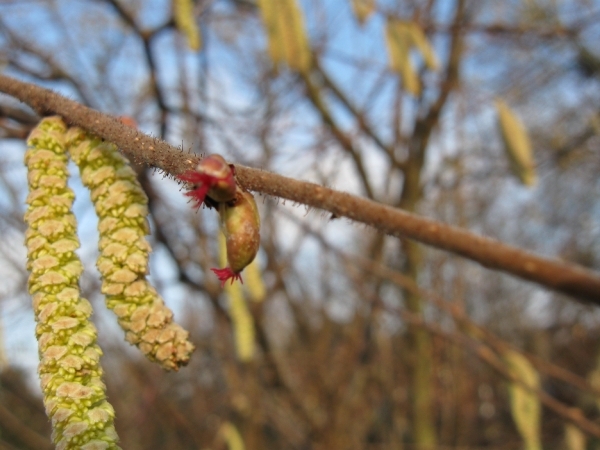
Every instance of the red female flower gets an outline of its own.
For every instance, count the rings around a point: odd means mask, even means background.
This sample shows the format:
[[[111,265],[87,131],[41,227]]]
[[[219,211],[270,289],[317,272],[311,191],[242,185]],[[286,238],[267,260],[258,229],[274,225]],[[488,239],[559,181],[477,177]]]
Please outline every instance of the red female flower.
[[[233,167],[227,164],[224,158],[217,154],[213,154],[206,157],[198,164],[194,170],[190,170],[179,176],[179,179],[195,186],[185,195],[191,197],[196,203],[195,207],[200,207],[207,196],[211,199],[218,203],[223,202],[229,202],[235,199],[236,193],[236,185],[234,175]]]

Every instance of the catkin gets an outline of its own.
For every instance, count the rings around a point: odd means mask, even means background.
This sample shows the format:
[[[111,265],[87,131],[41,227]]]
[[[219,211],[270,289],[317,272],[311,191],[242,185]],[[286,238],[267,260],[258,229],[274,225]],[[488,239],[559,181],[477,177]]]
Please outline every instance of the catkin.
[[[107,306],[117,314],[119,324],[124,331],[126,340],[140,349],[148,359],[158,363],[167,370],[176,370],[187,363],[194,347],[188,340],[188,332],[173,322],[173,314],[146,278],[150,246],[145,237],[149,232],[147,198],[126,158],[120,154],[115,146],[90,135],[77,128],[71,128],[67,135],[67,146],[72,158],[79,168],[83,184],[89,189],[99,219],[98,228],[100,236],[99,245],[100,255],[96,264],[102,277],[102,292],[106,297]]]
[[[79,246],[76,230],[76,220],[71,210],[75,195],[67,185],[68,175],[65,139],[66,126],[58,116],[42,120],[26,141],[29,147],[25,155],[25,163],[28,169],[28,206],[25,218],[28,228],[26,232],[27,267],[30,272],[28,287],[33,300],[40,360],[38,369],[46,412],[52,423],[52,438],[58,450],[72,449],[95,450],[120,448],[116,445],[118,439],[114,426],[114,410],[107,401],[99,360],[102,353],[97,343],[96,329],[90,320],[92,308],[89,302],[81,297],[78,283],[83,267],[75,251]]]
[[[239,360],[246,362],[250,361],[254,358],[255,344],[255,326],[253,318],[249,310],[243,294],[241,283],[225,283],[224,288],[225,293],[228,300],[228,311],[233,325],[235,349]],[[226,243],[225,236],[219,232],[219,253],[221,266],[227,264]]]

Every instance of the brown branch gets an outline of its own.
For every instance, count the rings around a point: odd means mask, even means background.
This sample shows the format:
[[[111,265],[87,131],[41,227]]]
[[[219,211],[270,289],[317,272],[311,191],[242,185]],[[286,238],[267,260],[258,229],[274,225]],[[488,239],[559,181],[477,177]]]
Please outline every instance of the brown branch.
[[[398,168],[403,169],[402,164],[396,159],[393,145],[389,145],[384,142],[382,138],[378,136],[373,127],[368,123],[364,113],[361,112],[342,91],[330,77],[320,64],[318,58],[314,58],[315,71],[320,77],[323,83],[346,108],[354,117],[357,121],[360,129],[362,131],[374,141],[378,147],[384,151],[388,156],[392,165]]]
[[[499,347],[488,342],[483,342],[471,335],[448,331],[444,330],[439,324],[426,322],[420,314],[413,313],[405,309],[392,308],[403,320],[421,330],[440,336],[446,341],[453,341],[463,349],[468,349],[474,352],[478,357],[511,383],[516,383],[530,393],[538,397],[542,404],[567,421],[572,423],[583,431],[595,437],[600,437],[600,426],[587,418],[580,409],[561,402],[540,388],[531,387],[520,378],[511,372],[501,357],[510,349],[523,355],[520,350],[514,349],[508,344],[504,344]],[[399,281],[399,285],[407,288],[420,296],[426,293],[417,286],[411,278],[385,268],[386,271],[391,273],[394,282]],[[381,301],[375,294],[371,298],[372,302]],[[339,256],[345,259],[349,256],[339,252]],[[363,294],[362,298],[369,298],[368,294]],[[432,300],[436,295],[431,296],[427,294]],[[359,283],[358,289],[364,287]],[[467,319],[469,326],[473,323]],[[497,343],[501,339],[495,338]]]
[[[311,183],[292,179],[266,171],[236,165],[237,178],[242,186],[251,190],[293,201],[330,212],[373,227],[392,236],[409,238],[431,246],[461,255],[491,269],[500,270],[572,296],[584,302],[600,305],[600,274],[576,265],[554,259],[545,258],[476,234],[372,201]],[[198,159],[158,139],[146,135],[122,124],[116,119],[93,110],[43,88],[0,75],[0,91],[10,95],[26,103],[41,115],[58,114],[70,124],[79,126],[115,144],[130,158],[136,162],[159,168],[169,174],[175,176],[193,167]]]
[[[152,31],[146,31],[138,26],[134,17],[116,0],[108,0],[108,3],[111,4],[123,22],[129,26],[138,36],[141,40],[143,45],[144,53],[149,72],[148,74],[151,88],[155,96],[158,108],[160,112],[160,136],[165,138],[167,130],[167,117],[168,107],[165,96],[158,82],[158,72],[157,63],[151,48],[151,41],[162,31],[171,25],[171,21],[159,27]]]
[[[542,404],[564,419],[570,422],[588,434],[595,437],[600,438],[600,426],[584,416],[580,409],[566,405],[539,388],[533,388],[511,372],[507,367],[506,363],[488,346],[478,341],[461,334],[448,332],[438,325],[426,322],[420,317],[407,311],[399,311],[403,319],[413,324],[423,327],[432,333],[436,334],[447,340],[455,342],[463,348],[467,348],[475,352],[475,354],[503,377],[512,383],[518,384],[528,392],[537,396]]]
[[[0,403],[0,425],[3,430],[18,440],[18,442],[24,445],[28,448],[46,450],[50,450],[54,448],[48,437],[42,436],[25,424],[7,408]]]
[[[352,272],[352,269],[358,269],[388,280],[413,294],[429,301],[438,308],[450,314],[457,324],[463,325],[468,332],[464,333],[444,331],[439,325],[426,322],[421,315],[413,313],[405,309],[392,308],[385,306],[386,309],[397,313],[410,324],[454,342],[475,352],[477,356],[510,381],[517,383],[540,398],[542,403],[557,414],[589,434],[600,438],[600,427],[585,417],[580,409],[562,403],[542,390],[532,388],[510,373],[505,364],[499,356],[509,351],[517,352],[528,359],[540,372],[569,384],[593,395],[598,395],[598,390],[585,380],[570,371],[538,357],[524,352],[508,343],[474,322],[456,304],[441,297],[432,291],[420,288],[413,279],[378,262],[358,255],[350,255],[329,244],[322,235],[306,225],[302,224],[303,230],[315,238],[328,250],[336,254]],[[361,293],[362,298],[369,298],[369,294]],[[379,298],[371,296],[371,300],[380,302]],[[285,216],[297,221],[295,216],[287,215]],[[355,283],[362,284],[356,278]]]
[[[541,372],[548,376],[561,381],[595,396],[600,397],[600,389],[590,384],[587,380],[564,368],[541,358],[533,354],[526,353],[500,338],[484,327],[474,322],[454,300],[442,297],[432,290],[421,288],[414,280],[400,272],[390,268],[379,262],[369,258],[354,254],[347,253],[330,244],[321,234],[292,214],[285,214],[287,218],[294,221],[297,225],[302,227],[303,231],[319,241],[324,248],[332,252],[343,261],[346,267],[352,267],[389,281],[407,291],[428,301],[437,308],[449,314],[455,322],[463,327],[468,337],[474,340],[481,341],[501,354],[509,350],[518,352],[525,357]]]
[[[306,87],[307,96],[320,115],[323,121],[329,128],[333,135],[344,149],[351,157],[354,163],[366,193],[369,198],[374,198],[374,191],[369,182],[369,178],[367,174],[365,165],[359,150],[355,148],[351,138],[342,131],[336,124],[331,113],[324,102],[319,89],[312,81],[309,74],[301,74],[302,79]]]

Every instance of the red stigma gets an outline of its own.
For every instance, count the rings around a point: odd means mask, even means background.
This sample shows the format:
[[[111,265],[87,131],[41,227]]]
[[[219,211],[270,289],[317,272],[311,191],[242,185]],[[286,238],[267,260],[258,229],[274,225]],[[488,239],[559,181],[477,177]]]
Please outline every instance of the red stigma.
[[[195,185],[195,187],[184,195],[191,197],[196,203],[195,207],[199,208],[205,200],[206,195],[210,189],[217,181],[215,178],[203,173],[192,170],[190,170],[177,177],[181,180]]]
[[[221,287],[223,288],[228,280],[231,279],[231,284],[233,284],[236,279],[240,281],[243,285],[243,281],[240,273],[235,273],[228,267],[222,269],[216,268],[211,269],[215,274],[221,282]]]

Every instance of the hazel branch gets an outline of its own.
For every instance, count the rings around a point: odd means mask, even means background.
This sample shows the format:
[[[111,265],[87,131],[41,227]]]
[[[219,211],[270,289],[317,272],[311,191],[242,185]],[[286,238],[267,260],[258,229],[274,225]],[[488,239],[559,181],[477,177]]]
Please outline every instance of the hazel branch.
[[[407,238],[466,257],[490,269],[502,271],[571,296],[583,302],[600,305],[600,274],[570,263],[537,255],[470,232],[375,202],[312,183],[296,180],[265,171],[236,165],[236,174],[239,184],[246,189],[278,197],[327,211],[339,217],[345,217],[373,227],[392,236]],[[176,176],[194,168],[198,162],[198,158],[157,139],[121,124],[117,119],[86,107],[43,88],[0,75],[0,91],[10,95],[27,104],[41,115],[58,114],[70,125],[79,126],[115,144],[133,161],[158,168],[171,175]]]

